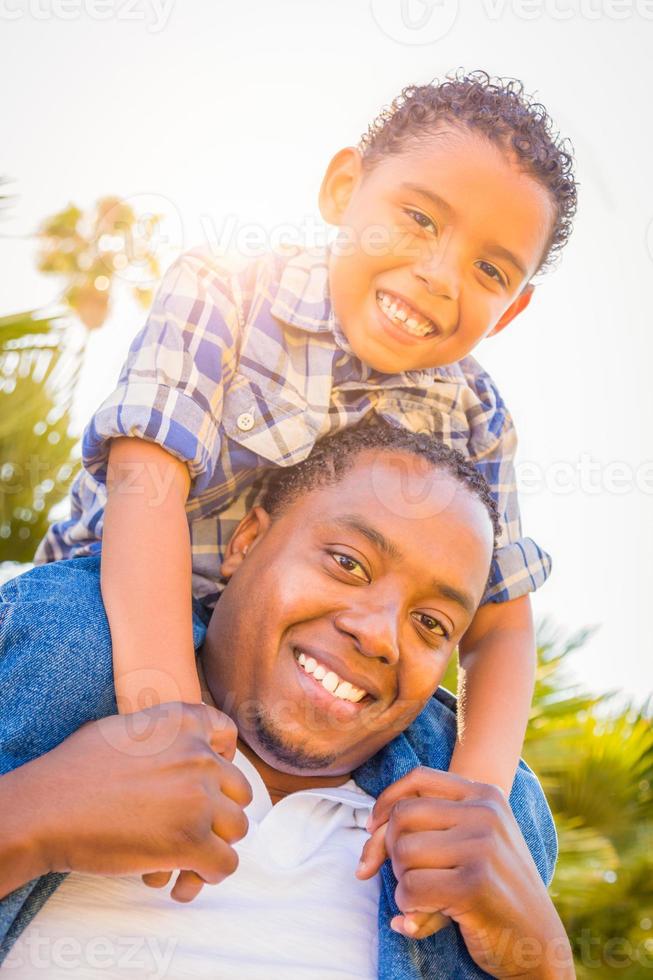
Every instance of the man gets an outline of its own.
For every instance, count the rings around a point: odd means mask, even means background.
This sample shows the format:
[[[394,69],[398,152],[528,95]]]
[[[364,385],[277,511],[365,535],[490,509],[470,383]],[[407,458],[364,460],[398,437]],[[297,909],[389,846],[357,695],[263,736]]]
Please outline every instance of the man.
[[[71,652],[48,651],[42,622],[13,624],[9,589],[0,608],[0,684],[4,689],[0,748],[7,774],[0,779],[0,887],[6,951],[18,936],[4,969],[23,980],[47,965],[48,977],[153,975],[231,977],[498,977],[573,977],[569,944],[541,879],[551,875],[556,846],[550,816],[531,771],[520,766],[511,797],[514,816],[501,792],[439,770],[446,769],[455,737],[455,715],[433,696],[452,652],[471,621],[486,587],[497,516],[485,483],[462,457],[429,439],[381,424],[357,428],[320,442],[305,461],[274,476],[261,503],[242,522],[230,542],[222,573],[229,580],[213,614],[201,657],[209,706],[165,705],[79,727],[81,699],[86,719],[112,715],[111,658],[100,608],[97,560],[70,561],[75,601],[88,603],[89,636],[71,638]],[[119,942],[134,931],[149,942],[149,961],[126,967]],[[182,909],[161,891],[146,891],[137,876],[162,887],[174,868],[184,868],[172,896],[196,900]],[[47,588],[47,566],[16,581],[24,591],[37,582],[36,609]],[[104,960],[98,962],[97,938],[104,939]],[[61,941],[68,939],[68,963],[62,962]],[[71,715],[70,733],[63,734],[61,718]],[[369,838],[363,828],[372,806]]]

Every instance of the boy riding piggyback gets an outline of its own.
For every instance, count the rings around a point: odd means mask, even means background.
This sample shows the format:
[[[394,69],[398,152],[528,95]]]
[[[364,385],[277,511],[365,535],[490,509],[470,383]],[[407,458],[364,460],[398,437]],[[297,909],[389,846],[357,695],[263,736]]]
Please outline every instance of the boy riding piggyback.
[[[72,517],[53,526],[38,551],[39,562],[101,553],[101,588],[111,632],[119,710],[132,711],[153,700],[200,701],[193,641],[193,609],[208,613],[221,593],[221,562],[232,530],[257,501],[271,469],[300,461],[321,437],[375,415],[445,442],[469,457],[489,483],[502,517],[502,530],[484,600],[460,645],[459,735],[451,766],[456,773],[510,790],[521,749],[533,688],[535,648],[529,593],[546,581],[551,561],[535,542],[522,536],[513,465],[516,438],[513,422],[493,381],[470,354],[484,338],[498,334],[527,307],[534,294],[533,280],[567,241],[577,200],[571,159],[542,106],[529,101],[518,83],[495,81],[479,72],[407,89],[373,122],[357,147],[342,148],[329,163],[318,195],[322,217],[339,231],[328,249],[269,255],[236,269],[200,248],[182,255],[164,277],[146,324],[133,343],[117,387],[96,412],[83,437],[83,468],[72,489]],[[428,645],[444,669],[453,647],[447,597],[425,582],[423,604],[397,611],[396,636],[379,639],[377,656],[412,641]],[[328,676],[322,680],[335,697],[357,698],[362,693]],[[352,569],[352,587],[363,587],[372,570]]]

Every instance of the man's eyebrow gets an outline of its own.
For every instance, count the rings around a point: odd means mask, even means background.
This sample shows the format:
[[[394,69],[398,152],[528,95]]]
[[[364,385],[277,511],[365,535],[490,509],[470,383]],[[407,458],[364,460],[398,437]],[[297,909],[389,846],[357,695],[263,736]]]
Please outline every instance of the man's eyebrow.
[[[449,203],[437,194],[425,186],[406,182],[401,185],[401,189],[420,195],[430,200],[434,206],[450,218],[454,215],[455,211]],[[488,254],[497,256],[511,263],[521,274],[525,279],[528,275],[528,271],[520,258],[513,252],[504,246],[493,242],[487,243],[484,247]]]
[[[354,514],[341,515],[334,523],[359,533],[365,537],[389,558],[399,560],[403,558],[403,554],[398,546],[366,521],[362,516]],[[469,593],[438,579],[432,579],[431,584],[434,593],[444,599],[448,599],[463,608],[470,616],[474,615],[477,604]]]
[[[436,579],[431,583],[435,593],[444,598],[452,601],[461,607],[472,617],[475,613],[477,604],[472,598],[470,594],[465,591],[452,586],[446,583]]]
[[[362,516],[354,514],[340,516],[335,522],[349,529],[359,533],[365,537],[383,553],[388,557],[397,560],[403,559],[403,554],[397,545],[385,537],[382,533],[367,522]]]

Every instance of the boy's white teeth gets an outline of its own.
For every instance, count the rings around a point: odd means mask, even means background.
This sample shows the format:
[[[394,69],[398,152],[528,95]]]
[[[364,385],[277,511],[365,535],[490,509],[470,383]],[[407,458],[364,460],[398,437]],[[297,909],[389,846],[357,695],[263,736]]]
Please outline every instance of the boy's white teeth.
[[[323,687],[337,698],[343,699],[357,703],[368,693],[364,690],[356,687],[347,681],[343,681],[334,671],[329,670],[312,657],[301,652],[295,656],[297,661],[303,669],[321,683]]]
[[[416,312],[406,304],[401,303],[382,292],[377,292],[377,299],[378,304],[384,313],[392,319],[399,321],[409,332],[417,336],[427,336],[435,331],[432,322],[414,315]]]

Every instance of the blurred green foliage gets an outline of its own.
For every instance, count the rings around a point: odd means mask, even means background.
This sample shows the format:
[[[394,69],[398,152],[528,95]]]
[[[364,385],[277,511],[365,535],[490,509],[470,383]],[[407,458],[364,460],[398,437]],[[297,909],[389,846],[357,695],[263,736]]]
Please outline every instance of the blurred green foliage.
[[[66,325],[62,320],[31,313],[0,318],[0,560],[31,562],[36,547],[47,530],[51,508],[66,496],[74,464],[73,451],[77,440],[69,432],[69,410],[81,362],[81,351],[65,341]]]
[[[551,893],[573,946],[579,980],[600,980],[617,975],[630,980],[653,978],[653,737],[651,701],[638,708],[619,700],[612,694],[592,698],[579,683],[570,681],[569,658],[588,640],[588,630],[564,641],[545,623],[539,631],[537,680],[523,755],[540,779],[552,809],[559,837],[559,857]],[[456,691],[456,664],[453,660],[442,684],[450,690]]]
[[[70,432],[70,407],[83,360],[87,331],[101,327],[108,317],[115,290],[123,286],[144,309],[151,304],[152,292],[138,281],[156,282],[161,272],[152,242],[157,237],[159,214],[137,214],[131,205],[114,196],[106,196],[84,211],[72,203],[44,220],[33,236],[37,246],[37,269],[56,278],[61,286],[55,313],[29,311],[0,318],[0,561],[29,562],[49,525],[53,507],[66,497],[73,473],[78,464],[77,438]],[[0,214],[4,213],[12,198],[3,191],[9,182],[0,176]],[[86,328],[81,337],[71,329],[74,318]]]

